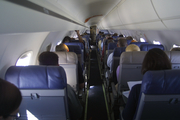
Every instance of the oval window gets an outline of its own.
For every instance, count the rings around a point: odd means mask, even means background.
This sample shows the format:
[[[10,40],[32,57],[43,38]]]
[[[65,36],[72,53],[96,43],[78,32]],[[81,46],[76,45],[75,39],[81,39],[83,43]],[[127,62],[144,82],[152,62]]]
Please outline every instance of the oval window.
[[[33,53],[32,51],[29,51],[21,55],[19,59],[17,60],[16,65],[17,66],[28,66],[30,63],[31,57]]]

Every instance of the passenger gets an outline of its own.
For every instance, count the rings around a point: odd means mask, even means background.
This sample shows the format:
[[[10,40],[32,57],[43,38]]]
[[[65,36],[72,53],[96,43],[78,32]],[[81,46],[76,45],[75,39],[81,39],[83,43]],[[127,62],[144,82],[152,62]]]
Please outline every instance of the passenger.
[[[72,42],[71,38],[69,36],[65,36],[63,40],[62,39],[62,43],[67,43]]]
[[[83,112],[83,108],[80,102],[77,97],[75,92],[72,87],[68,84],[67,83],[67,87],[68,103],[69,107],[70,117],[72,120],[76,120],[80,118],[81,118]],[[44,65],[59,66],[58,61],[58,55],[52,52],[44,52],[40,54],[39,57],[39,63],[40,65]]]
[[[137,45],[133,44],[131,44],[127,46],[125,51],[128,52],[136,51],[140,51],[140,49]]]
[[[79,84],[79,88],[82,90],[84,87],[84,80],[83,73],[79,60],[78,63],[78,72]],[[63,52],[61,51],[68,52],[69,52],[69,50],[68,46],[63,43],[61,43],[61,44],[56,46],[56,51],[60,51]]]
[[[174,47],[176,48],[172,48],[170,51],[180,51],[180,47]]]
[[[120,34],[119,37],[124,37],[123,34]]]
[[[168,57],[164,51],[158,48],[154,48],[150,50],[149,50],[146,55],[144,59],[142,64],[142,68],[141,71],[143,75],[148,71],[151,70],[162,70],[171,69],[171,63]],[[131,90],[130,95],[129,95],[127,103],[124,110],[123,111],[122,115],[124,119],[125,120],[132,120],[135,114],[137,106],[140,93],[141,88],[141,84],[136,84],[138,85],[133,86]]]
[[[11,83],[0,78],[0,120],[12,120],[16,119],[21,116],[18,113],[20,104],[22,100],[21,92],[20,91],[16,86]]]
[[[126,38],[119,38],[118,42],[117,43],[117,47],[126,47],[127,46],[127,42]],[[113,51],[108,57],[107,61],[107,65],[110,69],[110,72],[112,72],[112,68],[111,68],[113,60]]]
[[[101,57],[101,61],[103,61],[104,57],[104,52],[107,52],[105,50],[105,48],[106,50],[105,45],[103,45],[102,56]],[[113,38],[111,37],[110,36],[107,40],[107,45],[110,43],[114,42]],[[106,41],[105,40],[105,42],[106,42]],[[105,44],[105,43],[104,42],[104,44]]]

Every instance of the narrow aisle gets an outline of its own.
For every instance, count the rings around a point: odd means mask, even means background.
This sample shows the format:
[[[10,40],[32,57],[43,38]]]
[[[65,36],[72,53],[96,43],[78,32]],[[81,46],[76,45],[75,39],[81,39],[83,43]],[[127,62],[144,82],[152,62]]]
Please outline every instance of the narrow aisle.
[[[87,106],[87,120],[108,120],[108,118],[106,106],[103,90],[102,86],[103,82],[103,80],[101,78],[99,69],[97,56],[96,49],[94,48],[91,53],[90,64],[90,77],[88,81],[89,87],[88,101]]]

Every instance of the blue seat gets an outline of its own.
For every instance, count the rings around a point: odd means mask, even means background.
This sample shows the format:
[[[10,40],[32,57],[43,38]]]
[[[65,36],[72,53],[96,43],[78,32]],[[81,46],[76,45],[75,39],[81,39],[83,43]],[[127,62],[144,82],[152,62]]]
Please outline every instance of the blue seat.
[[[144,120],[148,119],[155,120],[153,119],[160,120],[179,120],[180,118],[180,114],[179,116],[180,110],[180,70],[163,70],[159,71],[148,71],[145,73],[142,81],[140,98],[139,100],[139,104],[137,110],[137,114],[134,116],[135,120]]]
[[[107,50],[108,48],[108,50],[112,50],[117,47],[117,43],[109,43],[108,46]]]
[[[129,45],[130,44],[132,40],[127,40],[127,44]]]
[[[55,120],[64,119],[68,119],[69,117],[68,107],[67,100],[67,91],[66,89],[67,85],[66,74],[63,68],[59,66],[11,66],[7,71],[5,77],[6,80],[12,83],[17,86],[20,90],[23,98],[21,104],[19,108],[19,112],[21,113],[21,119],[32,119],[34,118],[29,118],[30,116],[28,115],[33,114],[35,118],[40,119]]]
[[[153,48],[161,48],[159,49],[164,50],[164,46],[162,45],[148,44],[143,44],[140,46],[140,50],[143,51],[147,51]]]
[[[132,42],[129,44],[134,44],[138,46],[139,47],[144,44],[148,44],[148,42]]]
[[[67,46],[72,45],[76,45],[80,46],[81,50],[84,50],[84,46],[83,43],[79,42],[77,42],[73,41],[75,42],[65,43]]]

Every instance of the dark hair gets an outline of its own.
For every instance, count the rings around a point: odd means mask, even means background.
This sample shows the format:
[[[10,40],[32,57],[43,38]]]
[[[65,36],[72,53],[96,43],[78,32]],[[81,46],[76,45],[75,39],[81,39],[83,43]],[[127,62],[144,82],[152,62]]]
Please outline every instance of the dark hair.
[[[127,46],[127,42],[126,38],[119,38],[117,43],[119,47],[126,47]]]
[[[144,73],[145,75],[146,71],[153,70],[160,70],[171,69],[171,63],[168,57],[164,51],[158,48],[152,48],[154,49],[150,49],[145,56],[145,57],[142,64],[142,67],[141,71],[143,75]]]
[[[20,91],[16,86],[11,83],[0,78],[0,116],[3,116],[1,117],[6,118],[14,112],[19,107],[22,100],[22,96]]]
[[[62,42],[63,43],[67,43],[72,41],[70,37],[69,36],[65,36]]]
[[[56,53],[47,51],[48,52],[44,52],[39,55],[39,64],[42,65],[58,65],[58,55]]]
[[[126,37],[127,40],[132,40],[134,39],[130,36]]]
[[[120,37],[124,37],[121,33],[119,36]]]

